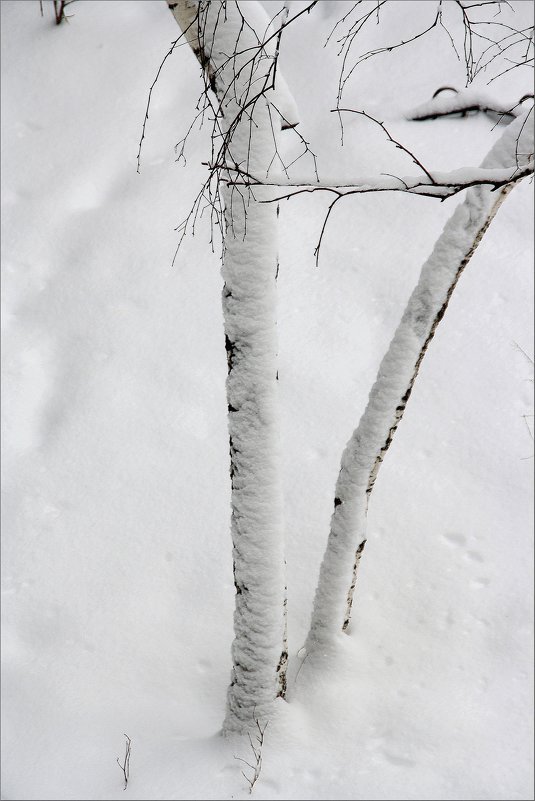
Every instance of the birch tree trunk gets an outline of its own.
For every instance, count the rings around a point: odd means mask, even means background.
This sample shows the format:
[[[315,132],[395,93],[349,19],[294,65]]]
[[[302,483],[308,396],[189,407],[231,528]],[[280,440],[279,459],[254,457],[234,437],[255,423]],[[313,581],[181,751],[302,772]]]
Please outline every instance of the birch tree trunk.
[[[282,491],[280,473],[277,382],[276,275],[278,263],[276,205],[257,202],[268,197],[269,188],[259,188],[254,198],[248,188],[223,185],[219,185],[224,206],[225,224],[223,263],[223,306],[228,367],[227,392],[230,448],[231,520],[236,598],[232,652],[233,667],[223,731],[243,733],[270,717],[276,697],[284,694],[286,665],[285,640],[285,577],[283,547]],[[281,121],[270,107],[265,91],[272,82],[276,42],[275,36],[264,47],[261,43],[271,36],[268,16],[258,3],[181,1],[167,3],[201,64],[219,103],[220,133],[225,143],[224,156],[229,167],[238,166],[249,173],[266,175],[277,147]]]
[[[409,300],[401,321],[382,361],[364,413],[344,451],[337,483],[329,537],[321,568],[306,645],[307,655],[327,647],[340,630],[346,628],[349,622],[358,565],[366,539],[367,505],[381,464],[403,415],[422,361],[459,278],[512,185],[508,185],[496,193],[486,186],[472,187],[447,223],[432,252],[422,269],[418,283]],[[509,126],[484,160],[482,166],[486,168],[523,166],[533,154],[533,128],[525,114]]]

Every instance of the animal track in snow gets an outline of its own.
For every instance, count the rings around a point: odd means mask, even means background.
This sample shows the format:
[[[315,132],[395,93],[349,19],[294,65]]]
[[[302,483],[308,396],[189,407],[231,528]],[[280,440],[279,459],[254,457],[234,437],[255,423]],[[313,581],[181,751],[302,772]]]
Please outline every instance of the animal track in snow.
[[[477,562],[482,563],[484,562],[484,559],[481,554],[480,554],[476,551],[467,551],[465,555],[465,557]]]
[[[393,754],[389,752],[384,749],[381,749],[384,756],[390,763],[397,766],[413,767],[417,764],[412,760],[408,759],[399,755]]]
[[[467,560],[480,564],[484,564],[485,560],[484,556],[475,550],[465,550],[468,545],[468,538],[464,535],[458,532],[450,531],[443,534],[442,536],[448,545],[461,548],[464,552],[463,557]],[[478,577],[471,580],[471,586],[480,589],[490,585],[490,579],[483,577]]]
[[[466,545],[467,540],[465,536],[457,532],[446,532],[442,537],[451,545],[463,546]]]
[[[442,535],[444,540],[450,545],[465,548],[468,544],[468,538],[464,535],[458,532],[450,531]],[[478,552],[474,550],[466,550],[465,557],[477,562],[484,562],[483,556]]]
[[[474,588],[481,589],[489,585],[491,581],[487,578],[483,577],[479,577],[471,580],[471,584]]]

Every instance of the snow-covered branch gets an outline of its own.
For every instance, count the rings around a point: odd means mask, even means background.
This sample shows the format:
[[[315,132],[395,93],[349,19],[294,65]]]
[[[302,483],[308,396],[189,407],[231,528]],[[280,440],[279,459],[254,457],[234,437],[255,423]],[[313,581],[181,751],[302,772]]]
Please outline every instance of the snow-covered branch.
[[[533,99],[533,94],[526,94],[515,103],[504,104],[500,103],[483,93],[469,89],[464,90],[459,92],[455,87],[443,86],[434,93],[432,99],[418,106],[407,113],[407,119],[414,121],[424,121],[436,119],[440,117],[458,115],[465,116],[476,113],[484,113],[500,124],[508,124],[516,117],[523,113],[522,104],[529,99]]]
[[[518,181],[534,173],[534,162],[531,158],[524,166],[491,169],[467,167],[448,172],[433,172],[425,176],[396,176],[387,174],[356,178],[347,183],[341,184],[319,182],[291,182],[283,176],[279,176],[270,181],[263,181],[253,176],[245,174],[238,168],[230,168],[238,177],[228,181],[229,185],[240,186],[269,186],[288,188],[288,192],[280,193],[266,202],[274,202],[300,194],[321,191],[333,193],[340,197],[355,194],[378,192],[405,192],[444,200],[468,188],[479,185],[488,185],[494,190]]]
[[[487,185],[493,190],[497,190],[509,184],[517,182],[533,173],[534,168],[533,153],[519,153],[511,166],[491,169],[483,167],[463,167],[449,172],[433,171],[427,168],[415,154],[392,136],[384,124],[365,112],[351,109],[334,109],[337,113],[348,112],[360,115],[377,125],[395,147],[407,154],[420,171],[422,175],[395,175],[387,172],[374,176],[355,177],[342,184],[332,181],[303,179],[290,181],[286,174],[273,175],[268,179],[262,179],[237,166],[225,168],[234,177],[227,179],[228,185],[249,187],[270,186],[289,190],[263,202],[276,202],[300,194],[322,191],[331,193],[336,196],[331,206],[347,195],[377,192],[402,192],[435,198],[442,201],[474,186]],[[519,116],[527,122],[528,117],[533,114],[533,107],[528,112],[515,108],[507,118],[507,123]],[[425,110],[433,110],[438,117],[441,109],[446,113],[453,107],[446,102],[432,103]]]

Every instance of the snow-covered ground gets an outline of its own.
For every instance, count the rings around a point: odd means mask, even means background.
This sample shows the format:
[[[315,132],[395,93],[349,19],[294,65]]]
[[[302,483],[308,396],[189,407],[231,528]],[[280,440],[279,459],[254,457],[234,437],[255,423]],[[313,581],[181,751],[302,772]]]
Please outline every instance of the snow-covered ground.
[[[240,760],[251,758],[248,742],[220,737],[229,675],[234,592],[230,542],[224,351],[219,254],[210,252],[208,220],[185,240],[173,268],[176,232],[204,178],[210,131],[193,131],[184,168],[175,164],[173,146],[187,131],[201,87],[197,62],[186,46],[171,55],[156,85],[138,175],[136,157],[148,90],[178,28],[164,2],[77,2],[67,7],[69,24],[52,25],[52,5],[2,0],[3,525],[3,799],[228,799],[249,797]],[[423,364],[405,415],[374,489],[351,629],[321,672],[300,659],[330,518],[341,453],[364,408],[375,373],[423,263],[460,197],[445,202],[392,194],[354,196],[339,204],[328,225],[317,268],[313,254],[329,199],[317,194],[282,203],[279,321],[290,649],[290,694],[267,729],[257,799],[532,799],[532,730],[533,234],[533,186],[525,180],[507,199],[466,270]],[[442,29],[408,47],[364,61],[348,86],[344,104],[375,115],[432,170],[478,165],[502,129],[485,115],[410,123],[404,116],[442,85],[464,86],[464,70]],[[335,107],[339,61],[325,39],[347,4],[328,0],[285,32],[280,62],[302,114],[299,129],[317,155],[320,173],[331,180],[391,171],[414,175],[415,167],[372,123],[352,116],[346,120],[343,149]],[[384,6],[380,24],[364,29],[359,52],[393,41],[433,21],[437,3],[404,1]],[[515,69],[488,87],[482,74],[475,85],[498,101],[513,103],[532,89],[529,69]],[[128,790],[115,758],[124,754],[124,732],[133,740]],[[533,4],[515,2],[516,16],[501,19],[529,25]],[[453,3],[446,4],[452,29],[458,24]]]

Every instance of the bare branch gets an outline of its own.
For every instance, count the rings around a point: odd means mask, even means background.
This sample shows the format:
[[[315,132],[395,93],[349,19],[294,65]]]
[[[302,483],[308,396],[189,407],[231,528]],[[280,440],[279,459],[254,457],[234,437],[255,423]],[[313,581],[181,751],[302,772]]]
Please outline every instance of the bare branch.
[[[529,66],[533,63],[533,28],[519,28],[495,19],[502,11],[501,5],[513,11],[509,3],[496,0],[467,4],[457,0],[451,3],[437,2],[434,19],[425,27],[408,38],[366,51],[355,57],[354,63],[350,66],[350,55],[361,30],[381,7],[385,5],[386,0],[378,1],[376,6],[355,17],[362,7],[362,0],[357,0],[350,9],[334,26],[325,44],[329,42],[336,32],[340,34],[337,42],[340,46],[338,55],[342,57],[337,94],[337,106],[340,105],[345,86],[359,65],[371,58],[405,47],[425,37],[438,27],[443,28],[458,59],[464,61],[467,87],[480,72],[486,71],[498,58],[503,59],[509,50],[510,66],[489,79],[489,83],[516,67]],[[451,9],[461,13],[462,35],[454,37],[451,26],[443,19]],[[489,20],[489,12],[496,7],[498,11]],[[340,123],[343,137],[343,123],[341,118]],[[462,41],[456,43],[456,37]]]
[[[153,91],[164,65],[168,58],[174,51],[181,39],[185,39],[186,34],[189,29],[190,25],[187,30],[180,34],[178,38],[172,42],[171,46],[161,62],[154,80],[149,89],[146,108],[142,128],[141,138],[140,138],[137,156],[137,172],[140,173],[140,161],[142,144],[145,137],[146,127],[149,117],[149,110]]]
[[[314,251],[316,267],[319,265],[319,255],[321,246],[326,228],[329,219],[335,205],[344,195],[339,194],[331,204],[330,204],[322,226],[319,239]]]
[[[348,112],[361,115],[380,126],[390,141],[399,149],[409,155],[412,160],[425,174],[433,184],[434,180],[433,177],[414,154],[398,141],[393,138],[382,122],[363,111],[359,111],[351,109],[339,108],[331,111],[340,112]]]

